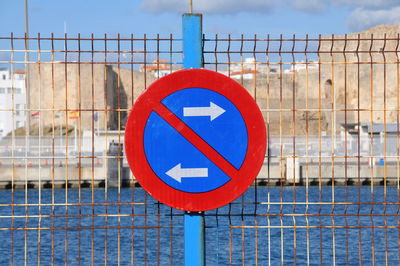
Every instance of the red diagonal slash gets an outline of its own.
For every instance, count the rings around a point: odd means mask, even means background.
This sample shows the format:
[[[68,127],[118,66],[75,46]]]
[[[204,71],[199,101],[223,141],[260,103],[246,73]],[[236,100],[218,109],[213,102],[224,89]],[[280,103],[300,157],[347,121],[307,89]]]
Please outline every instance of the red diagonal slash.
[[[205,141],[188,126],[180,119],[167,108],[162,104],[160,103],[155,106],[153,110],[170,125],[176,130],[187,140],[193,145],[226,174],[233,179],[238,175],[238,170],[220,154]]]

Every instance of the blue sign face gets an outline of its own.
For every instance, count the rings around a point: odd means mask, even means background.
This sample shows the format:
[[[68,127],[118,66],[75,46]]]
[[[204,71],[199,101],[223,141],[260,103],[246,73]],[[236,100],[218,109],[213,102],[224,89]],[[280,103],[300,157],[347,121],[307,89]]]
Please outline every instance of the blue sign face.
[[[146,123],[144,134],[144,148],[147,161],[158,178],[171,187],[184,192],[199,193],[211,191],[220,187],[232,179],[218,167],[187,139],[179,133],[179,128],[175,128],[169,124],[153,110]],[[189,88],[177,91],[162,100],[162,104],[207,143],[235,168],[239,170],[246,156],[248,144],[248,137],[245,123],[242,116],[236,107],[224,96],[211,90],[200,88]]]

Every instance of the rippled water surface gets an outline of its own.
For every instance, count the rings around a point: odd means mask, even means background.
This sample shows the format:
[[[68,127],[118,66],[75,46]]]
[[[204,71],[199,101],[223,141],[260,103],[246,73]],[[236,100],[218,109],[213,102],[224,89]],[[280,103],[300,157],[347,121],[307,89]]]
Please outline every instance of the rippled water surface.
[[[252,187],[232,204],[219,209],[206,212],[205,221],[206,229],[206,258],[208,265],[244,264],[276,265],[282,261],[286,264],[335,264],[342,265],[347,262],[351,265],[374,263],[379,264],[399,265],[398,192],[397,187],[375,187],[372,194],[371,187],[329,187],[314,187],[283,187]],[[141,265],[146,261],[148,265],[166,264],[183,265],[183,213],[158,203],[139,188],[132,189],[124,188],[118,194],[118,189],[85,189],[53,190],[30,190],[0,191],[0,265],[20,264],[37,265],[39,260],[43,265],[68,263],[74,265],[79,261],[84,265],[94,263],[99,266],[106,261],[112,265],[119,263]]]

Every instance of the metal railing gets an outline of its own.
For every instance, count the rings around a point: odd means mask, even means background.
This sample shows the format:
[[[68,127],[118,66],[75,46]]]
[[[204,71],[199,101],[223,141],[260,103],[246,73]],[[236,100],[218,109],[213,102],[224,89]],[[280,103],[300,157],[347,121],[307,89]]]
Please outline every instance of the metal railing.
[[[205,213],[207,263],[224,265],[327,264],[400,264],[399,230],[400,168],[400,86],[399,33],[369,32],[342,36],[292,37],[252,36],[203,36],[203,59],[205,68],[221,72],[242,84],[255,99],[263,113],[267,128],[268,152],[263,169],[251,188],[242,196],[227,206]],[[183,213],[157,202],[136,184],[126,164],[122,146],[127,115],[140,93],[156,79],[182,68],[182,40],[173,36],[93,36],[42,36],[28,37],[11,35],[0,38],[0,64],[11,85],[0,85],[0,126],[11,128],[0,141],[0,235],[0,264],[135,264],[180,265],[183,258]],[[21,92],[27,99],[21,99],[16,75],[23,75],[26,85]],[[110,144],[117,143],[117,152],[112,154]],[[17,121],[25,122],[25,127],[17,128]],[[115,174],[116,181],[109,178]]]

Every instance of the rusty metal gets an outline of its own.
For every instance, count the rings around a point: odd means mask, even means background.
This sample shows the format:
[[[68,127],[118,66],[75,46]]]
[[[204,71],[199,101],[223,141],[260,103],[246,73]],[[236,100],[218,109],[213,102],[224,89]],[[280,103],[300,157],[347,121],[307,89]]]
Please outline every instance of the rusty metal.
[[[230,36],[203,36],[203,59],[205,68],[221,72],[242,84],[255,99],[264,115],[268,137],[268,151],[262,171],[253,186],[241,197],[227,206],[205,213],[207,263],[225,265],[326,264],[330,265],[375,264],[396,265],[400,260],[400,65],[399,54],[400,34],[391,32],[322,36]],[[182,39],[169,35],[139,36],[114,34],[110,36],[55,35],[17,36],[0,36],[0,65],[10,71],[10,106],[0,102],[0,113],[6,113],[14,127],[9,136],[0,140],[0,236],[0,264],[135,264],[179,265],[183,258],[183,213],[157,202],[136,185],[133,179],[125,179],[127,166],[120,144],[115,155],[107,153],[110,142],[123,143],[125,118],[141,91],[158,78],[182,68]],[[20,107],[17,69],[24,69],[30,104]],[[114,159],[124,166],[117,168],[117,183],[107,177],[107,162]],[[31,130],[22,132],[16,130],[20,112],[25,114]]]

